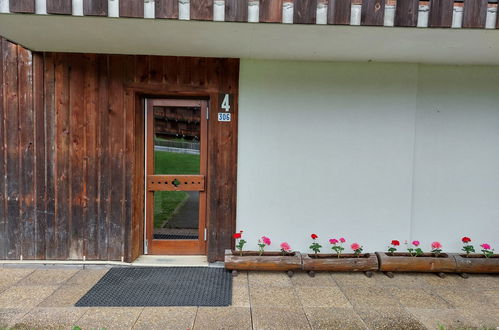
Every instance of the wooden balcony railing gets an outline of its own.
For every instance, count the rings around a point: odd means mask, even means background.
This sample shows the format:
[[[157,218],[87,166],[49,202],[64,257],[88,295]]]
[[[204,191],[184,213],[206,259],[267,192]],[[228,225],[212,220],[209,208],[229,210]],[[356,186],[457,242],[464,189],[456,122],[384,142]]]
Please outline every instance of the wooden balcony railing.
[[[135,0],[85,0],[81,1],[65,0],[46,0],[46,9],[35,5],[35,0],[8,0],[10,13],[55,14],[82,16],[103,16],[114,17],[193,20],[213,21],[310,24],[352,25],[445,28],[482,28],[495,29],[499,28],[499,21],[497,13],[497,0],[431,0],[427,1],[413,0],[157,0],[153,1]]]

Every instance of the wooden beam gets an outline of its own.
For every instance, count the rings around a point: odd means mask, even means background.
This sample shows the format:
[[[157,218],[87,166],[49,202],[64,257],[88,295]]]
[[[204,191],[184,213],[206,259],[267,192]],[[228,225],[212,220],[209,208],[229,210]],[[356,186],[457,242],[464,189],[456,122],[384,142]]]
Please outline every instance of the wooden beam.
[[[5,38],[0,37],[0,173],[6,173],[6,159],[5,136],[5,110],[4,108],[6,99],[4,97],[4,74],[5,70],[4,61],[4,45],[6,42]],[[0,258],[5,259],[7,249],[8,235],[6,231],[7,227],[6,206],[7,197],[6,196],[6,175],[0,175]]]
[[[283,0],[260,0],[259,5],[259,21],[267,23],[282,23]]]
[[[465,28],[485,28],[486,22],[487,11],[488,1],[486,0],[464,0],[463,20],[462,27]]]
[[[108,0],[84,0],[83,3],[83,11],[85,16],[108,16]]]
[[[453,10],[454,0],[432,0],[430,3],[430,7],[429,20],[428,27],[440,27],[438,28],[447,27],[451,27],[452,23]]]
[[[361,15],[361,25],[374,26],[383,26],[384,22],[385,0],[365,0],[362,2]]]
[[[72,1],[70,0],[46,0],[46,5],[47,13],[50,14],[56,14],[71,15],[72,13]]]
[[[328,7],[328,24],[343,25],[350,25],[351,9],[351,0],[329,0]]]
[[[9,8],[10,12],[15,13],[35,13],[35,0],[11,0],[9,3]]]
[[[179,13],[178,0],[156,0],[155,3],[155,17],[158,18],[172,19],[176,19],[179,17]]]
[[[225,0],[225,21],[234,22],[248,22],[248,0]]]
[[[119,17],[139,18],[143,18],[144,16],[144,1],[142,0],[120,0],[119,3]]]
[[[213,0],[190,0],[190,19],[193,20],[205,20],[209,21],[213,20]]]
[[[418,18],[419,8],[419,0],[401,0],[396,3],[396,8],[394,24],[395,26],[408,27],[416,27]]]

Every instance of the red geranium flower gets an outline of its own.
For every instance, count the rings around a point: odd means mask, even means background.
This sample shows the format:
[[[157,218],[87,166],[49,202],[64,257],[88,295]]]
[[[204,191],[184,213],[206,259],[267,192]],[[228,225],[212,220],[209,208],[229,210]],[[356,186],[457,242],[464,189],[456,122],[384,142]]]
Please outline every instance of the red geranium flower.
[[[311,234],[311,238],[315,240],[316,239],[319,237],[315,234]]]
[[[401,243],[397,240],[392,240],[391,243],[391,245],[395,246],[399,246],[400,244]]]
[[[465,237],[462,238],[462,242],[464,243],[468,243],[472,241],[471,240],[470,238],[465,236]]]
[[[238,233],[233,234],[233,238],[236,239],[240,239],[242,236],[243,231],[241,231]]]

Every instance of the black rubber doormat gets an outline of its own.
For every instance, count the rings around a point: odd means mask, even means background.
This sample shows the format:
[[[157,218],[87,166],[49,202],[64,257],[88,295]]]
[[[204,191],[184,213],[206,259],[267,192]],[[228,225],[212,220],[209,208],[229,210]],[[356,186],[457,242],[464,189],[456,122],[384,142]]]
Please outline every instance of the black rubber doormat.
[[[98,283],[77,302],[74,306],[83,307],[106,306],[113,307],[151,306],[230,306],[232,296],[232,278],[230,272],[222,268],[194,267],[132,267],[128,268],[112,268],[100,279]]]
[[[163,240],[174,239],[182,239],[187,240],[191,239],[196,240],[198,239],[198,235],[188,235],[170,234],[154,234],[153,237],[153,239],[159,239]]]

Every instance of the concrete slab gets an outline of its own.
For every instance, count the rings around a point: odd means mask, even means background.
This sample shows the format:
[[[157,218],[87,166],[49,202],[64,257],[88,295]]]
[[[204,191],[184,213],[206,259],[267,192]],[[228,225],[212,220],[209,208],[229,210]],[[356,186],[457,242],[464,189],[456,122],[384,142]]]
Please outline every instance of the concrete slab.
[[[285,272],[248,272],[248,278],[250,287],[291,287],[292,285],[291,279],[289,278]]]
[[[399,301],[384,288],[370,287],[371,288],[343,287],[342,291],[350,302],[354,307],[395,307],[399,306]]]
[[[29,309],[9,308],[0,308],[0,329],[13,327],[20,319],[29,312]]]
[[[86,285],[93,286],[107,273],[108,269],[85,269],[79,271],[70,278],[63,284],[67,285]]]
[[[16,323],[15,327],[35,329],[53,329],[70,328],[73,326],[77,325],[78,321],[85,312],[85,310],[74,308],[35,308],[28,313]]]
[[[349,330],[368,329],[366,325],[353,308],[340,308],[318,307],[305,307],[304,309],[310,324],[313,329]]]
[[[296,287],[295,289],[298,296],[301,302],[302,306],[307,307],[331,307],[348,308],[352,308],[352,306],[341,290],[337,287]]]
[[[194,321],[196,317],[197,307],[145,307],[143,310],[135,324],[133,329],[192,329],[194,325]]]
[[[468,289],[446,288],[437,288],[433,291],[448,302],[454,307],[461,307],[466,308],[470,306],[477,308],[489,308],[493,303],[487,296],[482,293],[478,291]]]
[[[252,329],[250,308],[242,307],[199,307],[194,325],[194,329]]]
[[[484,329],[499,329],[499,308],[497,307],[484,309],[482,308],[476,308],[473,306],[470,307],[465,309],[462,308],[456,309],[457,313],[465,317],[469,320],[472,327]]]
[[[425,286],[425,282],[420,278],[422,277],[415,276],[411,273],[395,273],[393,278],[389,278],[389,277],[385,275],[380,273],[379,276],[374,277],[377,286],[382,287],[389,287],[412,288],[421,288]],[[436,275],[432,274],[431,275],[438,278]]]
[[[300,306],[300,301],[295,292],[293,287],[250,287],[250,299],[252,307],[257,306],[268,306],[281,307]]]
[[[52,294],[42,301],[38,306],[41,307],[69,307],[73,306],[80,298],[90,290],[91,286],[85,285],[65,285],[60,287]]]
[[[423,324],[429,329],[438,329],[439,326],[443,326],[447,329],[464,329],[471,328],[474,321],[470,319],[465,315],[454,309],[428,309],[408,308],[409,312]]]
[[[206,256],[186,256],[164,255],[142,255],[134,261],[131,265],[133,266],[172,267],[208,267],[209,265]]]
[[[306,315],[302,308],[298,308],[295,306],[291,305],[288,307],[258,307],[252,308],[253,329],[309,329],[311,328]]]
[[[56,286],[13,286],[0,294],[0,308],[28,308],[37,306],[43,300],[54,292],[58,287]]]
[[[417,289],[405,288],[387,288],[388,292],[392,295],[397,298],[402,305],[406,307],[421,308],[434,308],[438,309],[451,308],[451,305],[446,301],[437,295],[431,292],[421,288]]]
[[[373,329],[386,330],[400,329],[409,330],[422,330],[427,328],[415,317],[404,309],[397,307],[398,308],[385,307],[377,308],[356,308],[357,312],[369,328]]]
[[[49,285],[61,285],[74,275],[80,270],[76,269],[37,269],[26,277],[15,284],[18,285],[30,285],[28,286],[36,285],[40,285],[44,286]]]
[[[235,285],[234,287],[233,285],[232,296],[232,306],[235,307],[250,307],[249,289],[248,286],[239,285]]]
[[[24,278],[28,276],[36,270],[32,268],[1,268],[0,271],[0,287],[7,287],[12,285]]]
[[[330,273],[326,272],[316,273],[314,277],[310,277],[306,272],[299,272],[294,274],[294,275],[291,279],[293,286],[322,287],[337,287],[337,285],[331,276]]]
[[[369,278],[363,274],[365,273],[353,272],[344,272],[339,273],[332,273],[331,276],[332,278],[338,285],[343,287],[347,286],[362,287],[369,287],[376,286],[378,283],[377,278],[386,275],[376,273],[375,272],[371,278]]]
[[[100,307],[87,309],[85,313],[78,322],[78,326],[84,329],[91,328],[100,329],[104,328],[109,330],[112,329],[129,329],[133,327],[140,315],[143,309],[142,307],[135,308],[109,307]]]

